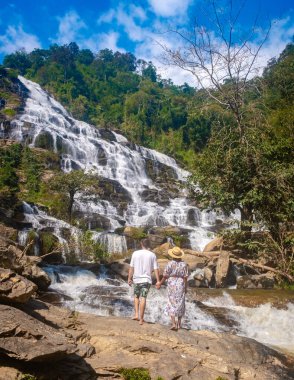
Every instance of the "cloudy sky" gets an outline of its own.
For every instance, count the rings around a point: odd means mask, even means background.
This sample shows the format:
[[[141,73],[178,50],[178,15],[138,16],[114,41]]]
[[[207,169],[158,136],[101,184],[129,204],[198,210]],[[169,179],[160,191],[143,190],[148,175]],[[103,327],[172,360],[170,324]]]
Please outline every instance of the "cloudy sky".
[[[192,20],[197,16],[205,25],[205,0],[140,0],[131,2],[127,0],[45,0],[41,1],[31,0],[24,0],[8,1],[0,0],[0,63],[5,55],[24,48],[28,53],[35,48],[48,48],[52,43],[65,44],[75,41],[82,48],[89,48],[95,53],[101,49],[106,48],[123,52],[129,51],[135,54],[137,58],[142,58],[147,61],[152,60],[163,77],[171,77],[175,83],[179,84],[185,81],[191,82],[189,75],[174,68],[164,65],[161,58],[162,50],[158,42],[170,46],[178,43],[173,38],[167,31],[175,26],[189,28],[192,24]],[[272,25],[269,37],[261,53],[261,61],[264,66],[270,58],[278,55],[293,38],[294,32],[294,6],[291,0],[247,0],[238,22],[238,28],[242,30],[250,27],[257,16],[258,29],[261,36],[271,21]],[[244,2],[240,0],[233,0],[234,6]],[[258,42],[253,40],[253,44]]]

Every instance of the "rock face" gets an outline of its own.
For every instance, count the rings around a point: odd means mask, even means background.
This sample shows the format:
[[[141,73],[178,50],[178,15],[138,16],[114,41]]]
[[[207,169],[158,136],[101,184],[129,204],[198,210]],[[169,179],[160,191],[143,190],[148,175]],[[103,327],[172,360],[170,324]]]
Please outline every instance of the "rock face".
[[[226,284],[227,280],[226,280],[228,275],[230,264],[229,253],[224,251],[222,252],[221,252],[217,262],[216,272],[215,276],[216,282],[216,287],[224,287]]]
[[[33,283],[25,278],[21,276],[16,274],[8,269],[4,269],[0,268],[0,301],[10,302],[23,303],[27,302],[30,298],[37,290],[37,286]]]
[[[155,324],[146,324],[142,326],[133,321],[114,318],[95,317],[87,315],[81,315],[79,320],[87,325],[87,331],[91,337],[89,342],[96,348],[96,355],[86,360],[99,375],[109,373],[109,378],[115,378],[115,373],[122,365],[127,368],[136,368],[141,367],[149,369],[152,380],[160,376],[164,379],[199,380],[214,380],[220,377],[230,380],[240,379],[245,380],[258,379],[262,380],[275,379],[285,380],[290,378],[283,363],[283,357],[276,352],[252,340],[228,334],[215,333],[207,331],[187,331],[169,332],[168,327]],[[122,333],[122,326],[127,333]]]
[[[219,251],[221,247],[223,244],[223,239],[221,237],[217,237],[215,238],[205,246],[203,250],[204,252]]]
[[[67,354],[73,352],[76,347],[68,342],[64,335],[51,327],[33,318],[22,311],[9,306],[0,305],[0,318],[1,322],[0,327],[0,352],[8,357],[24,361],[32,361],[37,362],[59,360]]]
[[[40,258],[33,256],[28,256],[22,251],[14,245],[10,245],[4,240],[0,238],[0,267],[7,269],[10,269],[15,272],[22,275],[27,278],[33,282],[42,290],[46,290],[51,282],[49,276],[40,268],[36,264],[42,260]]]
[[[255,275],[247,275],[241,276],[237,278],[237,287],[238,289],[242,288],[255,289],[269,289],[274,287],[274,283],[275,283],[273,274],[271,273],[265,273],[267,274]]]
[[[129,319],[112,317],[98,317],[94,315],[70,313],[66,310],[39,301],[36,309],[35,300],[22,308],[29,310],[35,309],[35,313],[52,325],[56,325],[60,330],[49,327],[18,310],[7,306],[0,307],[0,339],[0,375],[8,373],[2,356],[8,355],[15,359],[34,362],[32,374],[41,379],[46,380],[58,379],[67,380],[78,379],[76,380],[117,379],[122,378],[119,372],[121,368],[135,368],[142,367],[148,369],[153,380],[160,377],[164,379],[199,380],[215,380],[220,377],[229,380],[253,380],[289,380],[293,378],[293,360],[253,340],[229,334],[204,331],[190,331],[182,329],[176,332],[170,331],[168,326],[146,323],[141,327],[138,322]],[[64,334],[70,337],[77,343],[77,348],[73,345],[69,345],[65,339]],[[71,351],[76,350],[74,354],[65,355]],[[52,365],[53,359],[61,359]],[[23,370],[18,363],[15,368]],[[11,379],[16,380],[12,372],[8,371],[12,375]]]

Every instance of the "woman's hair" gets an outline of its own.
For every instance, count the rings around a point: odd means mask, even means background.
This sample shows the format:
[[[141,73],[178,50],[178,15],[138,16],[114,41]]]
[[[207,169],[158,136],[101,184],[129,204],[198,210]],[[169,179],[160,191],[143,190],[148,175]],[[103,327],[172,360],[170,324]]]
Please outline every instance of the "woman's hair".
[[[141,243],[144,248],[149,248],[150,250],[151,245],[150,247],[150,243],[149,239],[145,238],[141,240]]]

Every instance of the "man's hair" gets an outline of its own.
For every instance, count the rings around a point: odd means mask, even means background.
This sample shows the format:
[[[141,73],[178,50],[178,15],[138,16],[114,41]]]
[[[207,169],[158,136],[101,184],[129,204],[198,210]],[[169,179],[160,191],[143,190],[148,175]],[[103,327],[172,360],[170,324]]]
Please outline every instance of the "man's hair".
[[[149,239],[145,238],[141,240],[141,243],[144,248],[149,248],[150,250],[150,243]]]

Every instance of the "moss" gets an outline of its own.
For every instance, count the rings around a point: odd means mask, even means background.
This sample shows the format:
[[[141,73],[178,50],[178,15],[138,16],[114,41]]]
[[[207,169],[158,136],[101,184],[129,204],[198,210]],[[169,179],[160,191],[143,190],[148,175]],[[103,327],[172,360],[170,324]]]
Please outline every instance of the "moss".
[[[42,252],[42,254],[46,254],[53,251],[56,246],[58,241],[57,239],[52,233],[48,232],[40,232],[40,240]]]
[[[38,379],[34,376],[30,374],[22,374],[20,378],[18,379],[21,380],[36,380]]]
[[[125,231],[125,235],[130,237],[135,240],[140,240],[145,238],[148,236],[144,228],[140,227],[126,227],[124,231]]]
[[[5,109],[2,111],[6,116],[13,117],[16,115],[16,111],[12,109],[8,108],[6,109]]]
[[[121,368],[119,371],[119,373],[123,376],[124,380],[151,380],[151,378],[148,370],[143,368],[135,368],[131,369],[127,368]]]
[[[49,132],[45,132],[41,133],[36,137],[35,144],[36,147],[50,150],[54,150],[54,143],[53,138]]]

